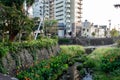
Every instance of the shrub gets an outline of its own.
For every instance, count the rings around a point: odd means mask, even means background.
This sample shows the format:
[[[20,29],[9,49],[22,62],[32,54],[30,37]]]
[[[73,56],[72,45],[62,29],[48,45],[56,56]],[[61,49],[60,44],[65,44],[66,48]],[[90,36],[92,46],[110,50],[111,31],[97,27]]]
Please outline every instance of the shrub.
[[[58,43],[61,44],[70,44],[71,42],[72,41],[68,38],[60,38],[59,40],[58,38]]]
[[[94,64],[95,62],[95,67],[99,68],[98,67],[100,68],[102,63],[102,58],[107,55],[109,54],[113,54],[115,52],[112,52],[116,50],[116,48],[99,48],[95,50],[91,53],[91,54],[86,57],[88,58],[87,62],[88,60],[93,62]],[[119,50],[118,47],[117,49]]]
[[[46,38],[42,39],[41,39],[33,41],[28,42],[28,41],[23,42],[19,43],[20,42],[6,43],[0,43],[0,58],[4,56],[4,54],[5,56],[7,52],[8,54],[10,50],[10,52],[15,52],[15,53],[19,51],[24,48],[40,48],[38,49],[43,48],[48,48],[52,46],[57,44],[57,40],[55,39],[50,39],[49,37],[49,40]]]
[[[120,49],[119,52],[117,49],[116,51],[115,50],[113,54],[108,54],[110,55],[105,56],[101,59],[102,61],[101,65],[101,69],[105,72],[110,72],[120,68],[120,54],[117,53],[120,52]],[[117,50],[118,52],[116,52]],[[114,53],[115,53],[115,54],[114,55]]]
[[[120,49],[118,48],[100,48],[102,49],[98,49],[94,51],[90,56],[89,54],[89,59],[90,59],[95,63],[96,67],[97,67],[105,71],[109,71],[107,70],[111,71],[115,69],[115,67],[118,68],[116,67],[120,65],[119,62],[120,57],[119,59],[120,53]]]
[[[83,70],[83,65],[82,64],[77,66],[77,70],[79,70],[79,72],[82,68]]]
[[[85,49],[81,46],[77,45],[73,45],[67,46],[63,45],[65,46],[60,46],[62,54],[63,53],[70,54],[70,55],[75,57],[76,56],[80,56],[84,54],[85,53]]]
[[[72,58],[76,56],[83,53],[85,51],[81,49],[83,49],[83,48],[79,46],[79,50],[78,48],[75,48],[77,46],[73,46],[75,47],[73,48],[69,46],[68,47],[66,46],[61,46],[61,51],[59,55],[55,57],[53,57],[47,60],[45,60],[39,63],[34,65],[27,69],[19,72],[19,75],[18,73],[17,78],[20,78],[18,79],[23,80],[27,78],[27,79],[34,80],[56,80],[58,76],[62,74],[62,73],[68,69],[68,64],[69,62],[74,62],[74,60],[72,61]],[[70,53],[66,51],[68,51],[69,49]],[[78,51],[80,51],[79,54],[78,53]],[[65,50],[64,48],[65,47]]]
[[[88,60],[84,62],[83,65],[85,68],[91,68],[95,67],[95,63],[93,61],[89,60]]]
[[[0,46],[0,58],[1,58],[6,55],[7,55],[8,51],[9,51],[8,47]]]
[[[86,61],[85,61],[88,66],[88,62],[90,62],[89,64],[93,63],[96,65],[94,66],[90,66],[92,67],[96,70],[93,75],[93,79],[96,80],[118,80],[120,79],[119,75],[120,76],[119,72],[120,74],[120,49],[118,48],[101,48],[97,49],[89,55],[88,56],[87,58],[89,59]]]
[[[80,71],[80,76],[83,78],[85,75],[85,71],[86,70],[82,69]]]
[[[35,65],[30,67],[29,69],[21,71],[17,76],[20,80],[25,80],[25,78],[28,78],[32,80],[55,80],[57,77],[58,76],[61,74],[62,74],[62,72],[68,68],[68,65],[65,63],[68,61],[69,55],[65,54],[62,54],[56,57],[52,57],[51,59],[47,60],[45,60],[37,64],[35,64]]]
[[[117,40],[117,47],[120,47],[120,40]]]

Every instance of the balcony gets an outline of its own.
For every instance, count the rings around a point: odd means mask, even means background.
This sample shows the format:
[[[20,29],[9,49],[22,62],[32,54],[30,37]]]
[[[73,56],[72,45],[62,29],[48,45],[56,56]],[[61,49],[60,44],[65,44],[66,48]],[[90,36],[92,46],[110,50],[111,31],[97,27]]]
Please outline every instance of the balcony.
[[[76,12],[79,14],[82,14],[82,12],[80,11]]]
[[[66,12],[69,13],[70,13],[70,9],[67,9]]]
[[[66,18],[69,18],[71,16],[68,14],[67,13]]]
[[[68,23],[70,23],[70,20],[68,19],[65,21]]]
[[[70,3],[70,0],[66,0],[66,3]]]
[[[81,7],[76,7],[81,10],[83,8]]]
[[[65,6],[68,8],[70,8],[70,5],[68,4]]]
[[[82,3],[80,2],[76,2],[80,5],[82,5]]]

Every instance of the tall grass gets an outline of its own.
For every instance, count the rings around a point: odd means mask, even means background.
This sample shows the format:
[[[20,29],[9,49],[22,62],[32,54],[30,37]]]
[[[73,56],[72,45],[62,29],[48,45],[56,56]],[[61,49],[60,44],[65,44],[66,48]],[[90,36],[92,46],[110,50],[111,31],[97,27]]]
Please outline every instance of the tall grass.
[[[85,60],[91,63],[94,63],[94,69],[93,67],[94,72],[93,76],[93,80],[120,80],[120,48],[113,48],[109,47],[107,48],[101,48],[97,49],[91,53],[91,54],[87,56],[87,60]]]

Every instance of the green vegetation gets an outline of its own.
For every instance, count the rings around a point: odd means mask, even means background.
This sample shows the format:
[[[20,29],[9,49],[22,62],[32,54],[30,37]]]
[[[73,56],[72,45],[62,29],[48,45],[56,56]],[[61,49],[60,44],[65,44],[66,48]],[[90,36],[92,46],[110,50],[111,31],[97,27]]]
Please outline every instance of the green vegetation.
[[[38,56],[39,52],[37,55],[37,51],[39,50],[46,49],[48,50],[52,48],[52,46],[56,46],[57,42],[57,39],[43,38],[41,38],[41,39],[33,41],[29,41],[21,42],[22,43],[17,42],[7,43],[8,42],[4,43],[0,43],[0,72],[5,74],[9,74],[9,71],[4,64],[4,60],[5,58],[7,62],[6,63],[11,66],[13,63],[10,63],[12,60],[15,61],[15,65],[12,65],[16,68],[14,69],[26,68],[25,64],[21,62],[25,62],[21,60],[23,59],[21,58],[19,58],[21,52],[25,53],[23,51],[23,50],[27,50],[31,56],[33,61],[31,63],[38,61],[39,61]],[[11,58],[7,58],[8,56],[9,54]]]
[[[24,11],[23,8],[24,10],[24,5],[23,5],[25,1],[25,0],[0,0],[0,3],[4,4],[5,6],[17,8],[15,9],[19,10],[23,12]],[[27,8],[28,7],[29,7],[33,4],[34,0],[26,0]]]
[[[17,52],[21,50],[21,49],[28,48],[34,48],[39,49],[44,48],[48,48],[52,46],[57,44],[57,40],[55,39],[45,38],[43,39],[44,38],[34,41],[29,41],[31,42],[27,41],[23,42],[19,43],[20,42],[8,43],[0,43],[0,57],[1,57],[5,56],[8,52],[9,54],[9,50],[11,52]],[[48,39],[49,39],[49,40],[48,41]]]
[[[94,32],[92,32],[92,36],[95,37],[96,33]]]
[[[64,71],[66,71],[68,68],[69,63],[73,57],[78,56],[84,53],[84,51],[83,47],[79,46],[61,46],[61,51],[59,55],[55,57],[50,58],[49,60],[45,60],[41,62],[39,62],[36,64],[35,64],[29,68],[29,69],[18,72],[17,77],[21,80],[27,80],[25,79],[29,80],[27,79],[34,80],[56,80],[60,74],[61,75]]]
[[[58,28],[57,23],[58,23],[57,20],[45,20],[44,25],[45,29],[44,27],[45,31],[45,35],[51,34],[52,35],[56,35],[57,33]]]
[[[19,33],[19,41],[21,39],[21,35],[24,33],[25,34],[27,34],[26,38],[28,35],[29,33],[29,36],[32,31],[33,26],[34,28],[34,23],[32,19],[29,18],[20,11],[12,7],[11,9],[11,7],[7,7],[2,4],[0,4],[1,9],[0,10],[0,32],[1,36],[0,37],[2,37],[2,41],[4,42],[4,39],[7,38],[8,38],[7,41],[11,41],[11,42],[15,41],[16,35],[17,37]]]
[[[118,37],[119,36],[119,32],[115,29],[113,29],[110,31],[111,37]]]
[[[93,79],[96,80],[118,80],[120,79],[119,75],[120,77],[120,49],[118,48],[101,48],[97,49],[91,53],[91,54],[87,56],[87,60],[85,61],[83,66],[85,66],[92,69],[94,73],[93,74]]]
[[[115,41],[117,42],[117,47],[119,47],[120,49],[120,40]]]
[[[58,40],[60,44],[70,44],[72,40],[71,40],[68,38],[59,38],[59,40]]]

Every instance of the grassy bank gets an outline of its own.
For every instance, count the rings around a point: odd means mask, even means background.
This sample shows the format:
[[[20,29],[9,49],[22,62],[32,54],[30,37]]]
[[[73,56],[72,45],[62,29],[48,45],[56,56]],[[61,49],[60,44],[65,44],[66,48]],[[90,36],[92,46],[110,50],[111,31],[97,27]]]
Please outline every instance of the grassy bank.
[[[91,53],[91,54],[87,56],[87,59],[85,63],[89,64],[88,67],[92,65],[91,69],[93,70],[93,80],[120,80],[120,49],[118,48],[101,48],[97,49]]]

